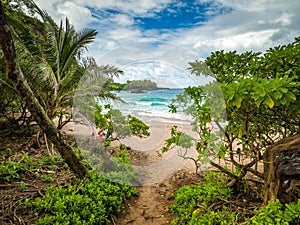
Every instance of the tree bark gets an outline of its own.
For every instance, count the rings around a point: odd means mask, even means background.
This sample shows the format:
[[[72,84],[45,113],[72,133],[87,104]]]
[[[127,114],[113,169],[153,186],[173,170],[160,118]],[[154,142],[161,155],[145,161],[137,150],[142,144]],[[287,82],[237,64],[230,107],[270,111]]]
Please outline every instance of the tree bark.
[[[56,147],[66,162],[74,173],[81,178],[88,177],[88,171],[86,167],[82,164],[76,156],[72,149],[67,143],[60,132],[56,128],[53,123],[46,114],[45,111],[39,103],[29,86],[25,79],[18,62],[14,45],[11,33],[7,19],[5,15],[3,5],[1,0],[0,3],[0,39],[4,56],[8,78],[12,81],[14,86],[28,106],[29,111],[30,111],[34,118],[41,128]]]
[[[298,134],[284,139],[270,147],[265,151],[264,156],[264,164],[265,184],[264,203],[266,204],[270,201],[274,201],[277,199],[279,199],[281,203],[285,203],[297,201],[300,196],[300,135]]]

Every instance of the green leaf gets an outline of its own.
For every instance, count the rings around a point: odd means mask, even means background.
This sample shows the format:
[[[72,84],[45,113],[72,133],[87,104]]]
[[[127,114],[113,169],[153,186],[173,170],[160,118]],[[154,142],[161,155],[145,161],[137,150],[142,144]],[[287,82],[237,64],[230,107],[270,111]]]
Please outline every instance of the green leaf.
[[[243,133],[243,128],[240,128],[238,132],[238,138],[242,138],[244,131]]]
[[[281,99],[283,95],[282,92],[278,91],[280,90],[275,90],[272,94],[272,95],[276,100]]]
[[[286,95],[284,96],[287,96],[290,100],[295,101],[296,101],[296,97],[292,92],[288,92],[284,94]]]

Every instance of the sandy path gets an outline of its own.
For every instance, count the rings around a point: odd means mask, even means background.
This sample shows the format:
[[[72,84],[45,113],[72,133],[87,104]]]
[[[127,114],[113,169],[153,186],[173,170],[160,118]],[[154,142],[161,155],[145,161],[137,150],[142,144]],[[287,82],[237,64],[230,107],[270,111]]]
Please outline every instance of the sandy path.
[[[180,155],[186,153],[186,157],[196,157],[196,152],[195,147],[187,150],[180,147],[176,147],[173,149],[165,153],[162,153],[161,149],[164,145],[166,139],[170,137],[170,129],[175,124],[165,123],[155,123],[153,122],[148,124],[150,127],[150,136],[142,139],[134,136],[126,138],[120,141],[135,150],[147,155],[147,160],[135,166],[134,167],[141,179],[143,186],[157,184],[170,177],[171,175],[184,168],[195,169],[193,163],[191,163],[191,160],[183,159]],[[190,125],[182,124],[176,124],[180,129],[190,134],[197,135],[193,133]]]

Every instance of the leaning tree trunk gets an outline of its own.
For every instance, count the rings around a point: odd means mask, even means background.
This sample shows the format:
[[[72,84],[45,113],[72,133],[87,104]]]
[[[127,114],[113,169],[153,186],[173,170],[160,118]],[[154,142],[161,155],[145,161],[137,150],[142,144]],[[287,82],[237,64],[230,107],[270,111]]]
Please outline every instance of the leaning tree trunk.
[[[281,203],[285,203],[297,201],[300,196],[300,136],[299,134],[284,139],[270,147],[265,151],[264,156],[264,164],[265,184],[264,203],[266,204],[270,201],[275,201],[275,199],[279,199]]]
[[[88,171],[86,167],[82,164],[76,156],[71,147],[67,144],[65,140],[61,134],[56,128],[53,123],[46,114],[44,110],[37,100],[25,79],[17,60],[15,49],[10,30],[3,8],[2,1],[0,1],[0,39],[4,56],[8,78],[12,81],[15,88],[16,88],[23,99],[27,103],[29,111],[30,111],[34,118],[41,128],[46,133],[48,137],[57,148],[59,152],[76,175],[82,178],[88,176]]]

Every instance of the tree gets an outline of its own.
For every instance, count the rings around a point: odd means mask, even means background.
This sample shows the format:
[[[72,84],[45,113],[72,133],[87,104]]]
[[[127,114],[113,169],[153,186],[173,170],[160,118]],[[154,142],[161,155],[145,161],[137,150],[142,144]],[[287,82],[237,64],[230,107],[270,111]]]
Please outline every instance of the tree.
[[[230,177],[229,186],[238,185],[240,180],[244,178],[247,173],[251,173],[265,180],[267,187],[269,184],[266,178],[268,173],[274,173],[274,171],[266,171],[262,173],[257,170],[258,163],[263,161],[263,154],[267,155],[268,149],[289,137],[298,134],[300,127],[300,92],[299,88],[300,82],[299,78],[300,70],[300,37],[290,44],[269,49],[266,53],[247,52],[239,54],[235,52],[229,52],[219,51],[215,52],[204,61],[191,62],[190,72],[197,75],[211,75],[217,80],[203,87],[190,87],[186,89],[183,95],[179,96],[179,100],[186,106],[185,111],[195,119],[194,126],[200,137],[200,141],[194,142],[199,153],[199,159],[208,161]],[[228,161],[234,167],[225,167],[208,157],[213,151],[216,158],[228,165]],[[220,129],[220,133],[213,133],[210,125],[213,121]],[[281,179],[289,183],[292,178],[283,173]],[[227,127],[222,127],[220,122],[227,122]],[[267,158],[271,158],[266,156],[263,163],[268,164]],[[217,85],[223,94],[218,93]],[[299,137],[294,140],[300,141]]]
[[[26,79],[37,98],[44,108],[51,119],[57,116],[60,118],[58,126],[59,130],[66,123],[62,119],[64,115],[70,119],[71,114],[69,109],[72,105],[73,96],[79,91],[77,87],[81,79],[89,72],[89,79],[96,78],[103,76],[116,76],[123,72],[113,66],[98,66],[93,58],[83,58],[82,55],[88,44],[94,40],[98,31],[91,29],[83,29],[77,32],[66,17],[65,23],[61,22],[58,27],[49,14],[41,9],[31,0],[20,2],[17,8],[27,8],[23,11],[29,11],[31,16],[29,16],[20,10],[8,10],[8,16],[13,28],[13,36],[16,41],[18,53],[23,60],[21,67]],[[86,91],[97,89],[101,93],[101,97],[110,96],[104,89],[93,84]],[[28,22],[24,26],[24,20]]]
[[[50,140],[54,143],[62,156],[66,161],[70,167],[78,176],[82,178],[88,176],[88,170],[84,167],[76,156],[72,149],[66,142],[60,133],[55,127],[51,120],[49,119],[44,110],[35,97],[24,77],[23,73],[19,65],[18,58],[17,58],[14,44],[7,19],[5,15],[3,5],[1,0],[0,2],[0,39],[5,61],[7,74],[9,79],[11,80],[15,88],[26,102],[31,113],[39,125],[48,136]]]
[[[104,107],[109,110],[105,113],[103,113],[102,106],[101,106],[97,104],[95,106],[95,114],[94,112],[95,119],[95,123],[96,127],[101,129],[103,130],[107,130],[110,134],[115,133],[117,139],[122,139],[129,136],[133,135],[137,136],[141,138],[145,137],[150,136],[149,130],[149,126],[147,126],[144,122],[137,118],[133,116],[129,115],[127,116],[123,115],[121,111],[117,109],[113,109],[110,105],[105,105]]]

